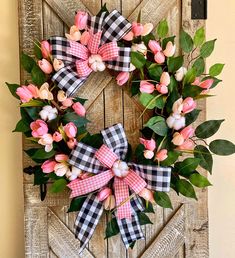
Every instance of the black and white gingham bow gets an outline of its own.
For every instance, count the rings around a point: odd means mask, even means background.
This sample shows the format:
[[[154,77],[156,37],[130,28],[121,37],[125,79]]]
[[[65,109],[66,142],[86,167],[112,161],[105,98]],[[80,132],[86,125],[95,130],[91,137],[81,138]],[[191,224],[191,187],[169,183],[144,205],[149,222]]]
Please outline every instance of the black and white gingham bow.
[[[75,63],[78,58],[69,53],[70,45],[69,40],[63,37],[54,36],[49,39],[52,49],[52,56],[55,58],[64,62],[65,66],[53,75],[52,80],[57,84],[59,88],[65,91],[68,96],[74,95],[79,88],[83,85],[87,78],[86,76],[82,78],[78,76]],[[131,25],[116,9],[110,13],[103,12],[98,16],[89,16],[88,21],[87,27],[92,33],[96,33],[102,30],[101,44],[107,43],[113,41],[118,41],[128,33],[131,29]],[[118,57],[114,60],[106,62],[106,67],[118,71],[130,71],[130,55],[131,49],[128,47],[119,47],[119,53]]]
[[[95,193],[91,193],[86,199],[76,219],[75,226],[75,235],[81,242],[81,252],[92,236],[96,226],[98,223],[103,211],[102,203],[98,200]],[[130,169],[132,169],[141,177],[145,180],[149,189],[156,191],[164,191],[166,192],[170,190],[170,186],[171,168],[160,167],[151,165],[140,165],[132,163],[127,163]],[[74,150],[72,151],[68,162],[72,165],[77,167],[82,170],[96,174],[104,173],[104,171],[108,169],[104,167],[96,157],[97,149],[80,142],[79,142]],[[144,238],[138,219],[137,213],[143,211],[142,203],[139,197],[135,196],[131,201],[131,208],[132,212],[131,219],[117,219],[118,224],[124,245],[128,248],[133,241]],[[121,124],[117,124],[101,131],[103,138],[104,144],[114,152],[120,159],[124,159],[128,150],[128,142],[123,128]],[[77,186],[77,182],[74,179],[68,186],[72,189]]]

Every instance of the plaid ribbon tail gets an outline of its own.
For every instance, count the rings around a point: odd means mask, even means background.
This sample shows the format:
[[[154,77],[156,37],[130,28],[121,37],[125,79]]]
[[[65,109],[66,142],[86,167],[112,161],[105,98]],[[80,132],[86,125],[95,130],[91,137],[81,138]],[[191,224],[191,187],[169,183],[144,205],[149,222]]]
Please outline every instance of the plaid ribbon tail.
[[[103,212],[103,207],[102,203],[98,201],[96,195],[92,194],[90,194],[85,201],[82,207],[77,216],[75,223],[75,237],[80,240],[80,248],[79,253],[81,253],[84,249],[91,238]]]

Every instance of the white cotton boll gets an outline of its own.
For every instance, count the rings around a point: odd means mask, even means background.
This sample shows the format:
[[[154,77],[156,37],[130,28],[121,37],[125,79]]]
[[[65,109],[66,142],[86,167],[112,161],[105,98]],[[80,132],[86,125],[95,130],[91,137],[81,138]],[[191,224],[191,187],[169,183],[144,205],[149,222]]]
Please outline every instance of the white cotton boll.
[[[172,115],[170,116],[166,119],[166,122],[169,128],[173,128],[174,123],[175,121],[175,119]]]
[[[72,166],[72,170],[71,173],[75,176],[77,177],[81,175],[82,174],[82,170],[74,166]]]
[[[40,116],[42,120],[46,121],[48,116],[48,111],[44,110],[41,110],[39,113]]]
[[[184,127],[185,127],[185,117],[181,116],[178,120],[177,118],[176,120],[173,127],[175,130],[179,130]]]
[[[129,169],[127,163],[123,161],[122,160],[119,164],[119,169],[124,170],[128,170]]]
[[[169,128],[174,128],[172,129],[178,130],[184,127],[185,127],[185,117],[180,114],[176,113],[174,113],[166,119],[166,122]]]
[[[52,107],[48,105],[46,106],[44,106],[42,110],[39,113],[40,117],[45,121],[47,120],[49,121],[56,118],[58,113],[57,109]]]
[[[115,175],[115,176],[119,177],[123,177],[127,176],[127,175],[129,172],[129,168],[126,162],[118,160],[119,161],[114,162],[112,169],[112,170]]]

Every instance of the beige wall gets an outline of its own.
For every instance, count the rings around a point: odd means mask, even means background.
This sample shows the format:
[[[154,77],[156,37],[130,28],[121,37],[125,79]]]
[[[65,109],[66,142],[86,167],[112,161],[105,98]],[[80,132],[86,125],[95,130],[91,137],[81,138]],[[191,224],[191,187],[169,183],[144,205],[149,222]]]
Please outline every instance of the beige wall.
[[[0,17],[1,35],[0,48],[1,52],[0,73],[0,115],[1,119],[0,124],[0,157],[1,161],[0,186],[1,211],[0,214],[0,257],[7,258],[19,258],[24,257],[23,242],[23,208],[22,185],[21,156],[21,135],[10,133],[19,117],[18,113],[17,102],[9,94],[7,90],[3,85],[5,81],[12,82],[19,82],[19,77],[17,19],[17,0],[1,0],[0,7]],[[234,53],[235,45],[234,27],[235,21],[235,4],[234,0],[229,0],[222,2],[209,0],[209,18],[207,22],[207,32],[208,38],[218,37],[215,54],[209,60],[208,65],[218,62],[226,63],[226,67],[222,76],[223,82],[215,91],[218,97],[208,100],[208,118],[225,118],[226,121],[217,137],[226,138],[235,141],[235,124],[234,120],[235,106],[235,87],[233,78],[235,73],[235,57]],[[235,156],[231,157],[216,158],[213,174],[210,179],[214,186],[209,190],[210,236],[210,258],[233,258],[235,253],[235,203],[234,199],[235,179]]]

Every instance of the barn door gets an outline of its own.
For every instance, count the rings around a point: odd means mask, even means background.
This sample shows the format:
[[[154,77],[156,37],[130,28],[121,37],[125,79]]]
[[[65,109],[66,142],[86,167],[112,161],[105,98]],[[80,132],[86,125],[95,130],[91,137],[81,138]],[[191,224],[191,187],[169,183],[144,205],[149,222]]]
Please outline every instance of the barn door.
[[[208,257],[208,226],[207,203],[207,191],[199,189],[197,193],[199,198],[198,202],[186,200],[177,196],[172,192],[170,195],[173,200],[174,211],[167,210],[157,207],[155,215],[150,216],[155,225],[148,225],[143,228],[146,238],[138,242],[133,250],[125,250],[119,235],[103,241],[104,228],[106,219],[104,215],[87,247],[83,253],[82,257],[95,257],[99,258],[106,257],[112,258],[139,257],[180,257],[197,258]],[[33,186],[31,176],[24,175],[25,213],[25,233],[26,257],[61,257],[65,258],[78,257],[79,242],[74,237],[72,232],[76,214],[67,213],[69,201],[67,194],[48,195],[45,201],[41,202],[38,188]],[[148,119],[147,113],[142,120],[137,119],[142,112],[142,108],[135,99],[130,97],[126,91],[118,86],[107,71],[100,73],[93,73],[79,92],[78,96],[90,99],[87,104],[88,118],[93,123],[88,127],[92,133],[118,122],[123,123],[130,143],[135,146],[139,137],[138,129],[142,127],[144,120]],[[100,0],[19,0],[20,34],[20,49],[29,53],[33,48],[33,40],[47,38],[53,35],[63,35],[73,23],[74,14],[76,10],[81,9],[86,10],[95,15],[104,2]],[[156,26],[161,19],[166,18],[170,26],[170,33],[178,35],[181,26],[190,33],[194,33],[196,29],[204,25],[202,21],[191,20],[191,0],[106,0],[108,9],[118,9],[131,21],[136,20],[139,10],[142,9],[142,22],[151,22]],[[24,155],[24,166],[28,166],[31,162],[28,157]],[[27,76],[22,70],[21,77],[23,83]],[[28,149],[31,145],[25,141],[23,146]],[[205,112],[200,119],[205,120]],[[202,101],[199,105],[205,105]]]

